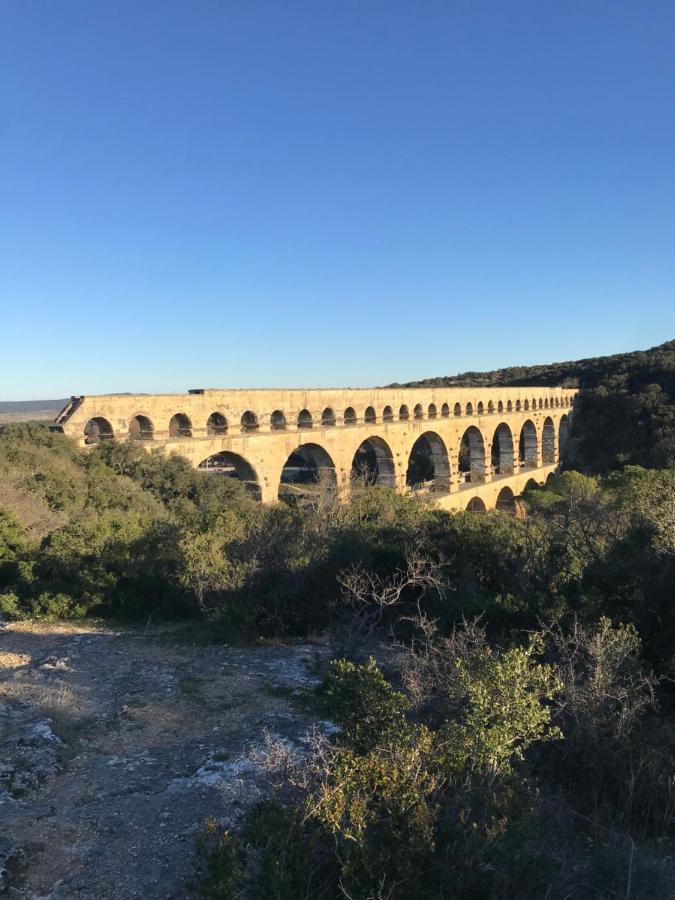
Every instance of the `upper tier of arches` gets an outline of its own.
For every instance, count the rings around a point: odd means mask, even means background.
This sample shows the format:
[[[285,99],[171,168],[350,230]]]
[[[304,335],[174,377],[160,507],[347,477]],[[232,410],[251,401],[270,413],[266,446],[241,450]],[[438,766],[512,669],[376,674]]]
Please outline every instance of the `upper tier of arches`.
[[[277,408],[270,413],[259,413],[251,409],[246,410],[237,418],[228,417],[225,410],[214,409],[201,421],[197,421],[184,410],[178,410],[167,420],[158,423],[147,410],[136,412],[129,421],[128,426],[115,429],[109,419],[95,415],[85,423],[82,433],[85,445],[113,439],[148,441],[159,439],[190,439],[198,437],[231,436],[240,434],[333,428],[376,424],[391,425],[398,422],[425,421],[433,422],[458,417],[470,417],[475,421],[516,413],[528,413],[556,409],[571,409],[575,403],[572,397],[566,395],[561,397],[529,398],[511,400],[485,401],[458,403],[401,404],[398,408],[388,404],[378,408],[371,404],[359,412],[353,405],[340,410],[329,406],[315,412],[306,408],[292,413]],[[547,437],[547,456],[550,456],[550,433]]]

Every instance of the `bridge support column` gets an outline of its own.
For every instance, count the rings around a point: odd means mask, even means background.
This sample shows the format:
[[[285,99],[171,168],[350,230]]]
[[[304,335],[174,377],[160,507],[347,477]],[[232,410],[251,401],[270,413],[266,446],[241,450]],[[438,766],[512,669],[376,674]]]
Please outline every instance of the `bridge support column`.
[[[395,478],[395,482],[394,486],[397,493],[402,494],[406,493],[407,489],[406,477],[407,475],[407,469],[403,469],[398,463],[396,466]]]
[[[260,498],[263,503],[275,503],[279,498],[279,485],[275,486],[267,483],[266,479],[261,479],[259,486],[261,493]]]

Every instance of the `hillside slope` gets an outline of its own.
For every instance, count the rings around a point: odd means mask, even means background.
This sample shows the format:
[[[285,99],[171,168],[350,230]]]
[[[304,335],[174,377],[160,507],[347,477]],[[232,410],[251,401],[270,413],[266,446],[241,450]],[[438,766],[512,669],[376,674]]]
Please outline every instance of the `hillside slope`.
[[[646,384],[657,383],[673,392],[675,385],[675,339],[644,351],[635,351],[607,356],[529,366],[511,367],[483,372],[466,372],[450,376],[442,376],[390,386],[421,387],[445,386],[450,387],[473,386],[496,386],[561,385],[586,389],[595,387],[610,380],[621,380],[628,389],[635,390]]]
[[[573,440],[570,444],[568,465],[589,472],[605,473],[632,464],[648,467],[663,467],[675,464],[675,340],[647,350],[536,366],[508,368],[486,372],[469,372],[408,383],[404,386],[516,386],[561,384],[565,386],[579,386],[583,392],[576,416]]]

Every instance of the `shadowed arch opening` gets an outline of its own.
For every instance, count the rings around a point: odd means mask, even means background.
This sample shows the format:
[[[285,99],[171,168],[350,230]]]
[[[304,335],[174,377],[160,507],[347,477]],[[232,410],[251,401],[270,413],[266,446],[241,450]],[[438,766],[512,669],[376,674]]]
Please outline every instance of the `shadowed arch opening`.
[[[534,478],[530,478],[526,483],[523,492],[534,490],[539,490],[541,486]]]
[[[238,454],[225,451],[213,455],[202,461],[198,466],[198,470],[212,476],[227,477],[239,480],[247,492],[256,500],[261,500],[261,490],[255,470],[248,461]]]
[[[224,415],[216,411],[210,415],[207,421],[207,435],[222,435],[227,433],[228,425],[227,421]]]
[[[528,419],[523,425],[520,432],[519,441],[519,462],[521,466],[527,466],[532,467],[537,465],[537,436],[536,429],[532,421]]]
[[[381,485],[395,488],[395,466],[392,451],[386,442],[380,437],[372,436],[361,443],[353,457],[351,471],[352,481],[361,481],[367,485]]]
[[[498,404],[497,408],[498,414],[502,414],[504,410],[504,406],[502,401],[499,401]]]
[[[311,429],[313,426],[313,421],[312,414],[306,409],[304,409],[299,412],[297,419],[297,427],[300,429]]]
[[[515,516],[516,509],[514,493],[510,487],[504,486],[499,493],[496,500],[496,507],[497,509]]]
[[[565,414],[560,418],[559,429],[559,437],[558,441],[559,453],[559,457],[562,458],[566,451],[569,438],[569,417]]]
[[[514,449],[513,438],[511,430],[506,423],[501,423],[496,429],[492,440],[491,453],[491,464],[495,474],[501,475],[512,474],[514,466]]]
[[[296,448],[289,456],[282,470],[277,498],[291,505],[296,505],[301,501],[305,502],[319,499],[320,494],[325,488],[335,493],[337,486],[337,481],[334,462],[326,450],[316,443],[305,443]]]
[[[399,410],[399,420],[404,421],[409,421],[409,409],[407,405],[403,404]]]
[[[192,437],[192,425],[191,421],[187,415],[183,413],[177,413],[171,418],[169,425],[169,436],[173,438],[188,438]]]
[[[454,415],[456,416],[460,416],[462,415],[462,411],[460,403],[455,403],[454,408]]]
[[[477,405],[477,415],[482,416],[484,413],[484,406],[482,401],[479,401]]]
[[[467,416],[469,416],[473,415],[473,406],[471,402],[470,402],[466,404],[466,408],[465,412]]]
[[[543,408],[543,402],[542,398],[539,398],[538,403],[538,408],[541,409]]]
[[[524,402],[524,409],[525,411],[529,411],[530,406],[529,401],[527,398]]]
[[[450,412],[449,406],[447,403],[443,403],[441,410],[441,416],[445,418],[450,416]]]
[[[373,406],[368,406],[365,411],[364,416],[364,422],[370,424],[376,423],[376,412]]]
[[[431,403],[428,407],[428,412],[427,414],[429,419],[433,419],[437,418],[437,408],[435,404]]]
[[[547,409],[549,408],[549,399],[547,398],[545,398],[544,403],[544,408]]]
[[[414,417],[417,421],[423,419],[423,408],[421,404],[416,404],[414,408]]]
[[[458,457],[458,469],[461,480],[470,482],[475,481],[484,481],[485,475],[485,452],[483,436],[477,427],[471,426],[464,433],[461,440]]]
[[[551,418],[547,417],[544,422],[542,433],[542,462],[545,464],[551,464],[555,462],[555,430],[553,422]]]
[[[322,413],[321,419],[321,423],[322,427],[333,427],[336,423],[335,414],[332,408],[325,408]]]
[[[349,407],[345,410],[343,419],[345,425],[352,425],[356,424],[357,420],[356,412],[353,407]]]
[[[248,410],[243,413],[241,420],[241,431],[244,433],[254,432],[258,430],[259,426],[258,417],[253,411]]]
[[[469,502],[466,507],[466,511],[470,512],[479,513],[486,513],[486,507],[484,502],[481,498],[477,497],[473,497]]]
[[[154,430],[152,422],[148,417],[142,415],[138,415],[131,419],[129,427],[129,440],[153,440],[154,436]]]
[[[270,425],[272,431],[285,431],[287,426],[285,414],[282,410],[274,410],[270,417]]]
[[[511,400],[508,400],[507,403],[507,412],[509,413],[513,411],[513,404]]]
[[[394,418],[393,411],[391,406],[385,406],[382,413],[382,418],[383,422],[393,422]]]
[[[489,401],[487,409],[488,409],[488,414],[494,414],[495,408],[493,401]]]
[[[450,464],[446,445],[439,435],[433,432],[426,432],[415,441],[410,453],[406,475],[406,485],[414,490],[428,490],[434,492],[448,492],[450,488]]]
[[[102,417],[94,417],[87,422],[84,428],[84,436],[85,444],[96,444],[101,442],[114,440],[114,433],[111,423],[106,419]]]
[[[520,411],[521,411],[521,402],[519,398],[518,400],[516,400],[515,408],[517,412]]]

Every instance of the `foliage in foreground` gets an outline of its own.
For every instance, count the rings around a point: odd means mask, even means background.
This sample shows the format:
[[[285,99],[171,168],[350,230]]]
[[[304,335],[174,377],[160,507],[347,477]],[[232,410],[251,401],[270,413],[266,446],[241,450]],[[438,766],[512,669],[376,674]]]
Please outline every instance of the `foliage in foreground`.
[[[83,615],[208,617],[215,625],[243,638],[300,634],[329,628],[354,642],[373,626],[405,632],[400,610],[421,608],[447,629],[463,617],[484,614],[492,631],[535,627],[540,619],[579,617],[594,622],[602,615],[633,623],[641,635],[646,655],[662,672],[672,671],[675,623],[672,611],[675,576],[675,469],[649,470],[630,468],[602,479],[569,472],[527,497],[528,516],[521,520],[502,514],[451,514],[379,487],[357,491],[350,503],[340,504],[328,496],[308,508],[264,507],[250,499],[236,482],[196,472],[181,457],[148,453],[132,444],[107,446],[84,455],[65,438],[38,427],[15,427],[0,434],[0,608],[6,616],[62,617]],[[383,606],[371,617],[367,604],[391,582],[401,592],[395,613]],[[431,564],[424,572],[409,570],[410,550]]]
[[[345,660],[334,661],[318,694],[323,712],[340,728],[335,738],[313,735],[308,756],[274,744],[256,760],[265,771],[263,800],[249,809],[236,833],[224,832],[212,821],[201,834],[198,849],[201,865],[197,896],[219,900],[230,897],[291,898],[301,897],[412,898],[658,897],[675,885],[669,863],[633,847],[629,833],[608,829],[566,806],[552,760],[563,757],[580,732],[567,739],[560,728],[585,712],[591,719],[603,717],[603,711],[589,711],[588,697],[624,687],[631,671],[644,669],[638,657],[627,663],[624,645],[633,646],[631,632],[605,623],[596,632],[564,634],[543,631],[508,649],[494,649],[479,624],[470,622],[447,639],[435,635],[401,660],[404,684],[426,675],[428,688],[443,702],[443,715],[429,712],[429,697],[396,691],[372,660],[360,666]],[[637,728],[644,724],[653,686],[646,675],[626,695],[625,735],[637,743]],[[562,643],[581,657],[600,646],[610,669],[601,675],[601,664],[571,675],[571,655],[554,665],[543,658],[562,652]],[[595,770],[597,749],[575,746],[577,768]],[[666,783],[652,785],[639,802],[650,805],[660,789],[668,804]],[[614,738],[604,734],[610,748]]]

